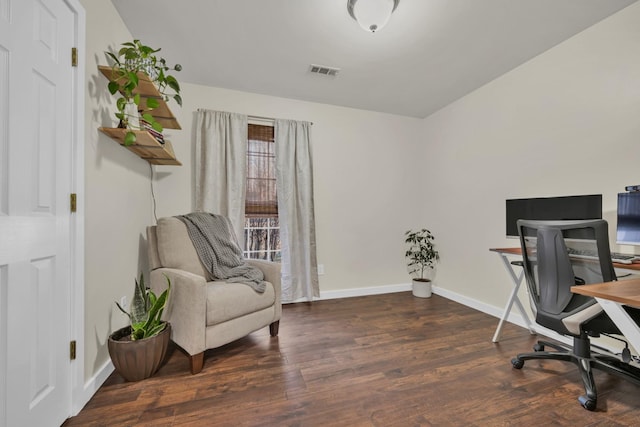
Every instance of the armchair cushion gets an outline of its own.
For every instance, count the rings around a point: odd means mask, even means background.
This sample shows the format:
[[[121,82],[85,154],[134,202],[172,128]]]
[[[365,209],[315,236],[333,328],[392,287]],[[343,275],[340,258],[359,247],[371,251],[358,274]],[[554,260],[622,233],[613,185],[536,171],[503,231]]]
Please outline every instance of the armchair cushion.
[[[264,293],[258,293],[250,287],[246,285],[237,283],[230,283],[222,281],[215,281],[207,283],[207,294],[206,325],[210,326],[244,316],[245,315],[256,312],[274,305],[276,301],[274,286],[270,283],[266,282],[266,287]]]
[[[156,231],[157,241],[157,250],[161,265],[166,268],[173,268],[186,271],[204,277],[207,281],[212,279],[200,261],[184,223],[175,217],[158,218]]]

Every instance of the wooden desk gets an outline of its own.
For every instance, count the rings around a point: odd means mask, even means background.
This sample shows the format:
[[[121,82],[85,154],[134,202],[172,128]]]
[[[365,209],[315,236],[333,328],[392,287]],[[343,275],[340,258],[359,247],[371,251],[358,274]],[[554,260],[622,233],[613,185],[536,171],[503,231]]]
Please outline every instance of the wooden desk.
[[[574,286],[570,289],[573,293],[585,295],[597,298],[601,298],[636,307],[640,307],[640,279],[630,279],[626,280],[578,286]]]
[[[522,251],[520,247],[516,248],[492,248],[488,250],[501,254],[510,255],[515,255],[522,256]],[[617,263],[613,263],[614,268],[635,271],[640,271],[640,261],[633,261],[633,263],[631,264]]]
[[[624,309],[623,305],[638,307],[640,308],[640,279],[631,279],[618,281],[570,287],[573,293],[594,297],[620,330],[637,352],[640,352],[640,327],[629,315]],[[631,264],[636,266],[639,264]]]
[[[516,247],[518,248],[492,248],[488,250],[495,252],[496,252],[500,254],[515,255],[521,256],[522,252],[520,247]]]
[[[533,324],[524,308],[524,307],[518,296],[518,292],[523,280],[524,274],[524,269],[520,268],[517,275],[514,266],[522,265],[516,261],[512,261],[507,257],[516,256],[521,261],[522,252],[520,247],[515,248],[491,248],[490,251],[495,252],[500,255],[504,265],[508,272],[512,280],[513,288],[493,337],[492,341],[497,342],[499,341],[504,322],[507,319],[514,303],[519,310],[525,323],[531,334],[536,334]],[[614,268],[635,271],[640,271],[640,262],[635,262],[632,264],[613,263]],[[626,280],[616,283],[631,282],[635,280]],[[638,287],[638,294],[640,297],[640,287]],[[640,347],[640,336],[638,343]],[[640,348],[636,349],[640,352]]]

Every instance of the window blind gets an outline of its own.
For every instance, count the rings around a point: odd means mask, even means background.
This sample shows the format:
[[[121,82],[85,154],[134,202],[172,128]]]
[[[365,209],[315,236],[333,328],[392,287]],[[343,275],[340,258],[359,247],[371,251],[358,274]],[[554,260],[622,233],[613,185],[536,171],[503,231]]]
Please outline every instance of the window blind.
[[[245,211],[245,216],[259,216],[263,217],[276,216],[278,212],[277,205],[274,136],[274,126],[248,124],[247,166],[247,185]]]

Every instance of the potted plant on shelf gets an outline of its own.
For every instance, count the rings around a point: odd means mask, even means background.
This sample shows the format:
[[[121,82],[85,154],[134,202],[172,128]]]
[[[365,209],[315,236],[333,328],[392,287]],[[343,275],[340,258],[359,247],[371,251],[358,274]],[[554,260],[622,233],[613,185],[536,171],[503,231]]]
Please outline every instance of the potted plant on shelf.
[[[136,142],[136,134],[130,130],[151,130],[162,135],[163,127],[152,115],[151,111],[159,106],[158,100],[154,98],[146,98],[144,105],[141,105],[141,95],[135,90],[139,87],[140,79],[138,73],[143,72],[156,85],[159,92],[165,102],[172,98],[181,106],[180,85],[174,76],[168,73],[172,70],[179,71],[183,68],[178,63],[172,68],[168,66],[165,59],[156,55],[160,50],[144,45],[137,39],[132,42],[124,42],[117,55],[111,52],[104,52],[114,61],[111,70],[112,74],[108,86],[109,92],[113,95],[120,92],[120,96],[116,102],[117,111],[115,115],[119,122],[119,127],[129,129],[124,138],[124,145],[129,146]],[[140,116],[141,112],[142,123],[140,123]]]
[[[144,279],[141,272],[140,279],[135,281],[135,290],[131,305],[131,311],[127,312],[120,304],[116,302],[117,307],[130,318],[130,325],[124,327],[111,334],[108,340],[108,350],[115,368],[127,381],[138,381],[149,377],[157,371],[166,354],[171,330],[169,322],[162,321],[162,314],[167,302],[171,285],[170,279],[165,276],[169,286],[159,297],[144,285]]]
[[[427,298],[431,296],[432,280],[425,275],[431,273],[435,267],[435,263],[439,260],[439,254],[434,245],[434,237],[428,229],[423,229],[415,232],[410,230],[405,233],[405,242],[408,246],[405,255],[408,262],[409,273],[415,276],[412,281],[412,291],[414,296],[418,297]]]

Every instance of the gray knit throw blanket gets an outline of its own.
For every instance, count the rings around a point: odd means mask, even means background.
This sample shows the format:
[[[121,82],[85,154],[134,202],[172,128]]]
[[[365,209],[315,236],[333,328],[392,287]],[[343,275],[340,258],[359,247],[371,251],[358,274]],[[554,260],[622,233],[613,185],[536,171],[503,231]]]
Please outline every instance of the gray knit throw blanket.
[[[263,293],[267,287],[262,271],[248,263],[243,257],[234,232],[230,220],[224,216],[201,212],[195,212],[175,217],[185,223],[190,237],[197,253],[204,267],[213,278],[236,283],[243,283],[252,287],[256,292]]]

